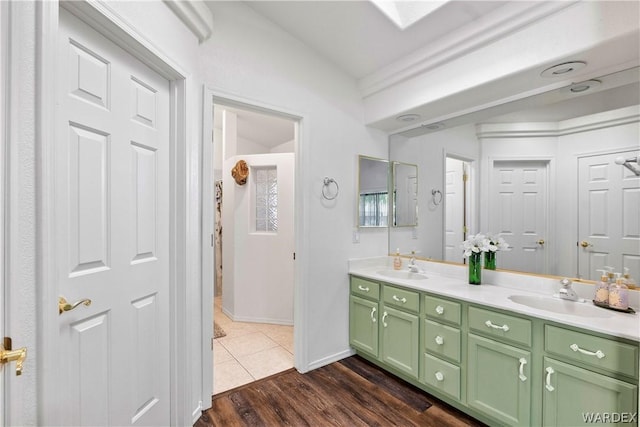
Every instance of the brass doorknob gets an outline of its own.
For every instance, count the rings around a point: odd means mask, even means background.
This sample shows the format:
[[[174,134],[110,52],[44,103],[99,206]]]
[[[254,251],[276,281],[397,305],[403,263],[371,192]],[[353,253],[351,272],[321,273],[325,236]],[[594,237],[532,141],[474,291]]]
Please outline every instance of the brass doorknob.
[[[537,241],[537,244],[542,245],[546,244],[545,243],[545,240],[543,239],[541,239]]]
[[[590,243],[586,241],[581,241],[580,244],[581,247],[584,248],[592,247],[593,245]]]
[[[0,345],[0,364],[5,364],[15,360],[16,364],[16,375],[18,376],[22,374],[23,366],[25,359],[26,361],[27,349],[24,347],[19,349],[13,350],[12,349],[11,339],[5,336],[3,345]]]
[[[83,299],[78,301],[73,304],[68,303],[66,299],[60,295],[59,300],[59,314],[62,314],[64,312],[73,310],[81,304],[85,305],[87,307],[91,305],[91,300],[89,299]]]

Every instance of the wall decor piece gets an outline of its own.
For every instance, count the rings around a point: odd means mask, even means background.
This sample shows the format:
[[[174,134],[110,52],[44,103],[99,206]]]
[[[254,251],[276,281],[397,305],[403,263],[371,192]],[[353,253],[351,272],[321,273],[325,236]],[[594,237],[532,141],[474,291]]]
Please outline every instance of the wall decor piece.
[[[236,164],[232,169],[231,174],[235,181],[238,185],[242,185],[246,184],[249,173],[249,168],[245,160],[239,160]]]

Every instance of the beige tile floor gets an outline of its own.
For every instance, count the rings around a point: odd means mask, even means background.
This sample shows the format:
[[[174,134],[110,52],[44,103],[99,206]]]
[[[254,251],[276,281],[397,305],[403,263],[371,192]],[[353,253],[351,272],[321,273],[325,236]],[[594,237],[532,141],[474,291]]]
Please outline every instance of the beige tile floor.
[[[222,312],[220,297],[215,297],[214,316],[216,322],[226,332],[226,336],[214,340],[213,355],[213,369],[214,395],[288,369],[293,367],[293,327],[280,325],[242,322],[234,322]]]

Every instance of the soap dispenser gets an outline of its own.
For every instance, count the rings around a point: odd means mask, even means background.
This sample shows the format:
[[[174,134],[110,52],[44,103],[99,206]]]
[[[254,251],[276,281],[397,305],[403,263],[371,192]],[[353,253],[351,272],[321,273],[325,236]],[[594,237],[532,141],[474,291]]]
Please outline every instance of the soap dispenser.
[[[396,255],[393,262],[393,266],[395,270],[400,270],[402,267],[402,260],[400,256],[399,247],[396,252]]]
[[[609,287],[609,307],[619,310],[628,310],[628,287],[624,284],[624,280],[621,276],[621,273],[615,273],[617,277],[616,282]]]
[[[637,285],[634,279],[630,276],[629,272],[629,268],[625,267],[624,268],[624,272],[623,279],[624,277],[624,282],[628,289],[636,289]]]
[[[594,297],[594,302],[602,304],[608,304],[609,298],[609,289],[608,276],[606,270],[601,269],[595,271],[601,272],[600,282],[597,283],[595,292]]]

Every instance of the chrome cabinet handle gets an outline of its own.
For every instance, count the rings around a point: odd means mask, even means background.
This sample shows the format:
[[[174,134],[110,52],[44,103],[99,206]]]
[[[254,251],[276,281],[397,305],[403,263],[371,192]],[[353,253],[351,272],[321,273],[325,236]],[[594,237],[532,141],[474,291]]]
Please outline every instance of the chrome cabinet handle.
[[[388,325],[385,321],[385,320],[388,315],[389,314],[385,311],[383,314],[382,321],[383,326],[386,328]]]
[[[369,287],[365,287],[361,285],[358,285],[358,289],[361,291],[368,292],[370,291],[370,288]]]
[[[547,374],[546,375],[546,381],[545,388],[549,391],[551,392],[555,390],[555,389],[551,384],[551,375],[556,372],[551,367],[547,367],[545,370]]]
[[[506,324],[501,326],[495,325],[489,320],[488,319],[485,323],[486,326],[489,327],[496,329],[500,329],[504,331],[505,332],[509,331],[509,327]]]
[[[377,311],[376,307],[372,307],[372,310],[370,314],[372,322],[372,323],[376,323],[377,321],[376,317],[375,316],[376,311]]]
[[[439,304],[435,309],[436,313],[442,315],[444,312],[444,307],[440,306]]]
[[[519,369],[519,379],[523,382],[524,382],[528,379],[527,378],[524,374],[524,365],[528,364],[527,363],[527,360],[524,358],[520,358],[519,361],[520,364]]]
[[[581,349],[578,345],[574,343],[574,344],[570,345],[570,349],[575,352],[579,352],[583,354],[591,356],[595,356],[599,359],[605,358],[605,354],[600,350],[595,351],[597,352],[592,352],[587,350]]]
[[[64,312],[70,311],[82,304],[86,306],[90,306],[92,302],[90,299],[83,299],[76,302],[72,304],[68,303],[66,299],[60,295],[59,300],[59,314],[62,314]]]
[[[442,336],[436,336],[435,339],[436,344],[441,345],[443,345],[444,341]]]
[[[400,298],[395,295],[392,296],[392,297],[394,301],[399,302],[401,302],[403,304],[407,302],[407,299],[404,297]]]

